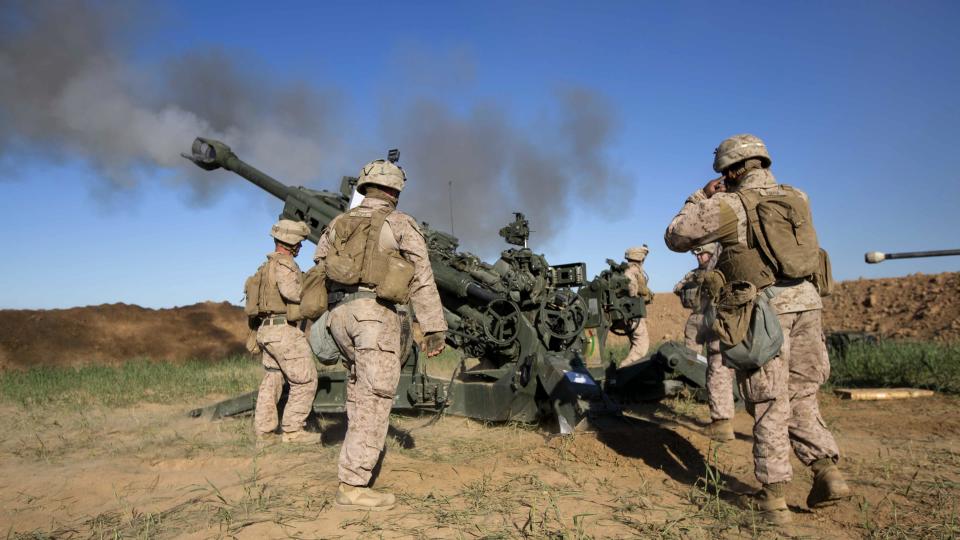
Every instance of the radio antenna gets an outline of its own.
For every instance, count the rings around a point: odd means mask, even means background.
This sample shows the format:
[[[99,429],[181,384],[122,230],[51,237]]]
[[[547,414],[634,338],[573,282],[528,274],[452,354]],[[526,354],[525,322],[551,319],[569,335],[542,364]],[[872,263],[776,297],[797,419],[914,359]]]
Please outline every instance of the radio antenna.
[[[452,184],[452,180],[448,181],[448,185],[449,205],[450,217],[451,235],[455,236],[454,223],[453,205]]]

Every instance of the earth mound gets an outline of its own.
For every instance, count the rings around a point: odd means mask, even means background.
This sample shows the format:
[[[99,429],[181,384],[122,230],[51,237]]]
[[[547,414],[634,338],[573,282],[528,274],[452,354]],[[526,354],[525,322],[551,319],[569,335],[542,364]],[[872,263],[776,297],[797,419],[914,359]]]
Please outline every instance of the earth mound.
[[[904,277],[876,279],[860,279],[839,283],[838,291],[824,301],[824,326],[828,331],[851,330],[875,332],[887,338],[952,342],[960,340],[960,273],[923,274],[918,273]]]
[[[245,352],[244,343],[248,330],[242,309],[230,303],[205,303],[169,309],[149,309],[121,303],[53,310],[0,310],[0,369],[21,368],[39,365],[63,365],[116,364],[136,358],[172,361],[191,359],[215,360]],[[846,330],[876,332],[888,338],[948,342],[960,341],[960,273],[943,273],[934,275],[916,274],[897,278],[861,279],[838,283],[836,292],[824,301],[824,325],[827,332]],[[673,293],[658,293],[648,308],[648,327],[651,343],[682,339],[687,313]],[[625,343],[625,338],[613,337],[612,343]]]
[[[248,329],[243,310],[226,302],[218,303],[205,302],[189,306],[166,309],[149,309],[121,303],[51,310],[0,310],[0,369],[22,368],[40,365],[65,365],[116,364],[136,358],[171,361],[194,359],[218,359],[247,352],[244,346]]]

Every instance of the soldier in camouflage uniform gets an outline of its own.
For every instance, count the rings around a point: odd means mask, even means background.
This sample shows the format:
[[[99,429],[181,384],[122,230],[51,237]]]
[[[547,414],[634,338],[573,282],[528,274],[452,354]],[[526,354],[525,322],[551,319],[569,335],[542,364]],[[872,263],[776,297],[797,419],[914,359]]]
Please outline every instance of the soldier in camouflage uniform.
[[[643,297],[648,304],[652,298],[652,294],[647,286],[648,278],[642,266],[649,251],[646,245],[628,248],[625,253],[625,258],[628,264],[624,274],[629,280],[629,297]],[[647,354],[649,347],[649,335],[645,318],[637,318],[627,322],[627,329],[630,342],[630,348],[628,354],[620,363],[620,368],[637,363]]]
[[[267,261],[258,271],[261,275],[258,309],[259,326],[256,333],[256,341],[262,351],[262,363],[266,372],[259,388],[254,419],[258,441],[262,444],[271,441],[278,424],[277,406],[285,381],[289,386],[289,392],[282,418],[282,441],[286,443],[319,443],[320,434],[303,431],[306,418],[311,410],[318,384],[316,367],[305,335],[297,324],[301,295],[302,275],[295,258],[309,230],[302,221],[281,220],[271,228],[271,235],[275,240],[275,251],[267,255]]]
[[[376,236],[379,252],[400,257],[412,266],[412,279],[409,285],[409,298],[424,336],[423,348],[430,357],[443,351],[446,326],[423,235],[412,217],[395,210],[405,179],[403,170],[390,161],[378,160],[363,167],[356,188],[365,197],[359,206],[333,220],[318,243],[314,261],[325,266],[330,300],[329,326],[332,335],[345,355],[349,374],[346,405],[348,427],[339,458],[339,485],[335,502],[344,509],[385,510],[395,505],[395,495],[370,488],[372,473],[385,450],[384,445],[401,368],[401,316],[396,303],[378,297],[377,287],[373,283],[342,284],[331,279],[333,267],[346,250],[344,238],[360,228],[368,226],[377,215],[386,214],[378,235],[371,224],[367,230],[368,238]],[[364,254],[371,251],[366,248],[354,260],[366,270],[376,263]]]
[[[669,249],[680,252],[711,242],[719,242],[723,249],[716,266],[727,282],[746,279],[742,274],[769,276],[769,282],[758,284],[757,290],[772,286],[777,295],[769,302],[778,314],[784,337],[779,356],[753,371],[736,373],[748,412],[755,418],[753,451],[756,478],[764,485],[755,498],[763,518],[776,524],[784,524],[792,520],[784,496],[784,485],[793,478],[789,457],[791,447],[800,461],[813,469],[814,481],[806,503],[811,508],[825,506],[850,497],[850,491],[836,465],[840,450],[818,411],[817,390],[829,375],[829,364],[823,340],[821,316],[822,304],[817,288],[807,279],[787,281],[777,280],[771,271],[757,266],[763,262],[756,254],[757,248],[747,243],[749,223],[746,208],[737,192],[757,191],[743,195],[763,197],[785,193],[769,169],[771,159],[763,142],[753,135],[737,135],[722,142],[715,152],[714,170],[723,174],[692,194],[666,230],[665,241]]]
[[[707,362],[706,385],[710,414],[712,422],[705,430],[706,435],[719,442],[726,442],[735,438],[732,422],[735,412],[733,393],[734,370],[723,365],[719,341],[704,324],[704,311],[710,300],[707,296],[701,293],[701,283],[704,272],[712,270],[716,263],[719,246],[716,242],[692,249],[698,261],[698,268],[688,272],[680,282],[675,286],[674,291],[681,299],[683,306],[692,310],[684,329],[686,347],[702,355],[707,344]]]

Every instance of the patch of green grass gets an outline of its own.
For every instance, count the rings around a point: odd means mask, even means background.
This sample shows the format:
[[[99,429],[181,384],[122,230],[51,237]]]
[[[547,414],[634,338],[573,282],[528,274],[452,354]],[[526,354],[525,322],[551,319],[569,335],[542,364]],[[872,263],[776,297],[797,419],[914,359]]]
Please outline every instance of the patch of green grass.
[[[913,387],[926,388],[949,393],[960,393],[960,344],[945,344],[922,342],[883,341],[876,344],[852,343],[843,355],[831,354],[831,375],[830,382],[833,386],[854,387]]]
[[[196,360],[180,363],[156,362],[145,359],[132,360],[120,366],[88,366],[79,368],[59,367],[38,367],[23,371],[11,371],[0,373],[0,400],[28,407],[43,405],[83,407],[88,405],[125,406],[141,402],[167,403],[173,400],[206,396],[212,394],[232,394],[253,391],[263,374],[259,363],[242,356],[214,362]]]

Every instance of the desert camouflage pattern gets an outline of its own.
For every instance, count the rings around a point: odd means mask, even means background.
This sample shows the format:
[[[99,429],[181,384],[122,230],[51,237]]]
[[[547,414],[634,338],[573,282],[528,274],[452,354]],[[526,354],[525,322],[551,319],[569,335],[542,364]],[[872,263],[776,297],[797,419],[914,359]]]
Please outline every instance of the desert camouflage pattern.
[[[394,189],[399,192],[403,190],[406,179],[405,174],[399,166],[386,160],[376,160],[369,163],[362,168],[358,178],[358,182],[356,188],[360,193],[364,193],[368,185],[379,185]]]
[[[329,315],[329,325],[332,335],[346,355],[346,366],[350,373],[347,385],[346,408],[348,427],[339,458],[338,476],[341,482],[354,486],[367,486],[384,446],[389,423],[389,415],[393,404],[401,368],[399,315],[394,309],[372,299],[361,298],[335,306]]]
[[[410,294],[410,303],[415,311],[417,320],[423,333],[446,331],[447,327],[444,317],[424,238],[414,219],[408,215],[395,210],[387,217],[379,238],[379,248],[388,251],[399,251],[402,257],[413,263],[415,271]],[[317,264],[321,264],[326,255],[333,240],[335,218],[319,241],[313,258]],[[359,205],[368,208],[379,208],[392,207],[392,203],[367,196]]]
[[[713,167],[715,171],[719,173],[734,164],[753,158],[765,160],[767,168],[772,162],[767,147],[760,138],[749,134],[738,134],[722,141],[714,153],[715,155]]]
[[[621,367],[636,363],[646,355],[649,349],[649,335],[645,318],[639,318],[627,323],[627,328],[630,345],[630,349],[627,355],[621,362]],[[650,295],[647,285],[647,276],[641,264],[631,260],[628,264],[624,274],[629,280],[628,292],[631,297]]]
[[[276,224],[272,226],[270,236],[280,241],[290,245],[298,244],[304,240],[309,233],[309,228],[304,222],[285,219],[281,219]]]
[[[817,391],[829,375],[829,362],[822,332],[821,310],[813,310],[805,312],[782,314],[778,316],[784,332],[784,344],[780,355],[755,373],[738,372],[737,376],[748,411],[755,417],[754,434],[754,454],[755,476],[763,484],[788,481],[793,477],[789,457],[791,447],[801,463],[808,466],[818,459],[827,458],[836,463],[839,459],[839,448],[821,416],[817,399]]]
[[[821,311],[822,305],[816,287],[805,281],[797,285],[780,288],[779,295],[770,302],[777,312],[784,334],[784,342],[780,355],[754,372],[735,372],[748,411],[754,418],[754,453],[755,476],[763,484],[789,481],[793,477],[788,454],[791,446],[802,463],[809,465],[818,458],[840,459],[837,444],[820,416],[817,400],[817,391],[828,375],[829,367],[822,331]],[[715,240],[723,247],[746,243],[746,211],[736,194],[720,192],[708,199],[701,189],[691,195],[665,231],[665,242],[672,251],[682,252]],[[771,190],[776,187],[775,177],[768,169],[752,169],[742,177],[738,189]]]
[[[723,246],[746,244],[747,226],[746,211],[738,196],[734,193],[718,192],[708,199],[701,188],[693,193],[669,225],[665,234],[665,242],[672,251],[682,252],[707,243],[718,241]],[[784,288],[770,303],[778,313],[790,313],[822,308],[822,302],[815,286],[807,280],[799,284]],[[768,169],[754,169],[746,173],[740,183],[739,190],[754,189],[762,191],[776,187],[776,179]],[[798,190],[806,201],[806,194]]]
[[[628,354],[620,363],[620,367],[625,367],[636,363],[646,356],[649,349],[649,335],[645,318],[637,318],[627,323],[627,327],[630,346]]]
[[[719,339],[707,339],[707,361],[706,384],[709,413],[712,420],[728,420],[733,418],[735,414],[735,405],[733,393],[733,389],[736,378],[736,371],[723,364]]]
[[[254,420],[256,433],[267,433],[275,431],[280,422],[283,431],[288,433],[302,430],[306,419],[311,410],[317,387],[317,373],[312,353],[305,335],[299,328],[286,324],[261,325],[257,332],[256,339],[262,350],[262,363],[266,371],[258,392]],[[293,256],[271,252],[267,257],[274,268],[271,274],[275,276],[277,286],[284,301],[290,303],[298,303],[301,295],[301,272]],[[287,402],[283,412],[282,422],[278,421],[277,406],[285,380],[290,386]]]
[[[384,444],[389,424],[389,416],[394,400],[401,369],[401,322],[396,307],[372,298],[360,298],[335,305],[330,311],[328,324],[332,335],[347,358],[345,365],[350,373],[347,383],[346,407],[348,427],[339,458],[338,475],[341,482],[354,486],[367,486],[371,480],[372,472],[385,448]],[[387,218],[379,239],[381,249],[398,251],[405,258],[414,264],[415,272],[410,299],[423,333],[446,331],[446,326],[424,239],[413,219],[401,212],[393,212]],[[321,265],[329,250],[334,230],[332,223],[318,244],[314,259]],[[379,208],[392,205],[384,200],[366,197],[360,206]]]
[[[719,340],[713,339],[710,330],[704,326],[704,316],[700,313],[693,312],[688,318],[684,330],[685,346],[699,354],[704,354],[704,344],[706,344],[706,355],[707,361],[706,384],[708,405],[711,419],[716,420],[733,419],[735,412],[735,404],[733,394],[733,387],[735,379],[735,371],[723,364]]]

